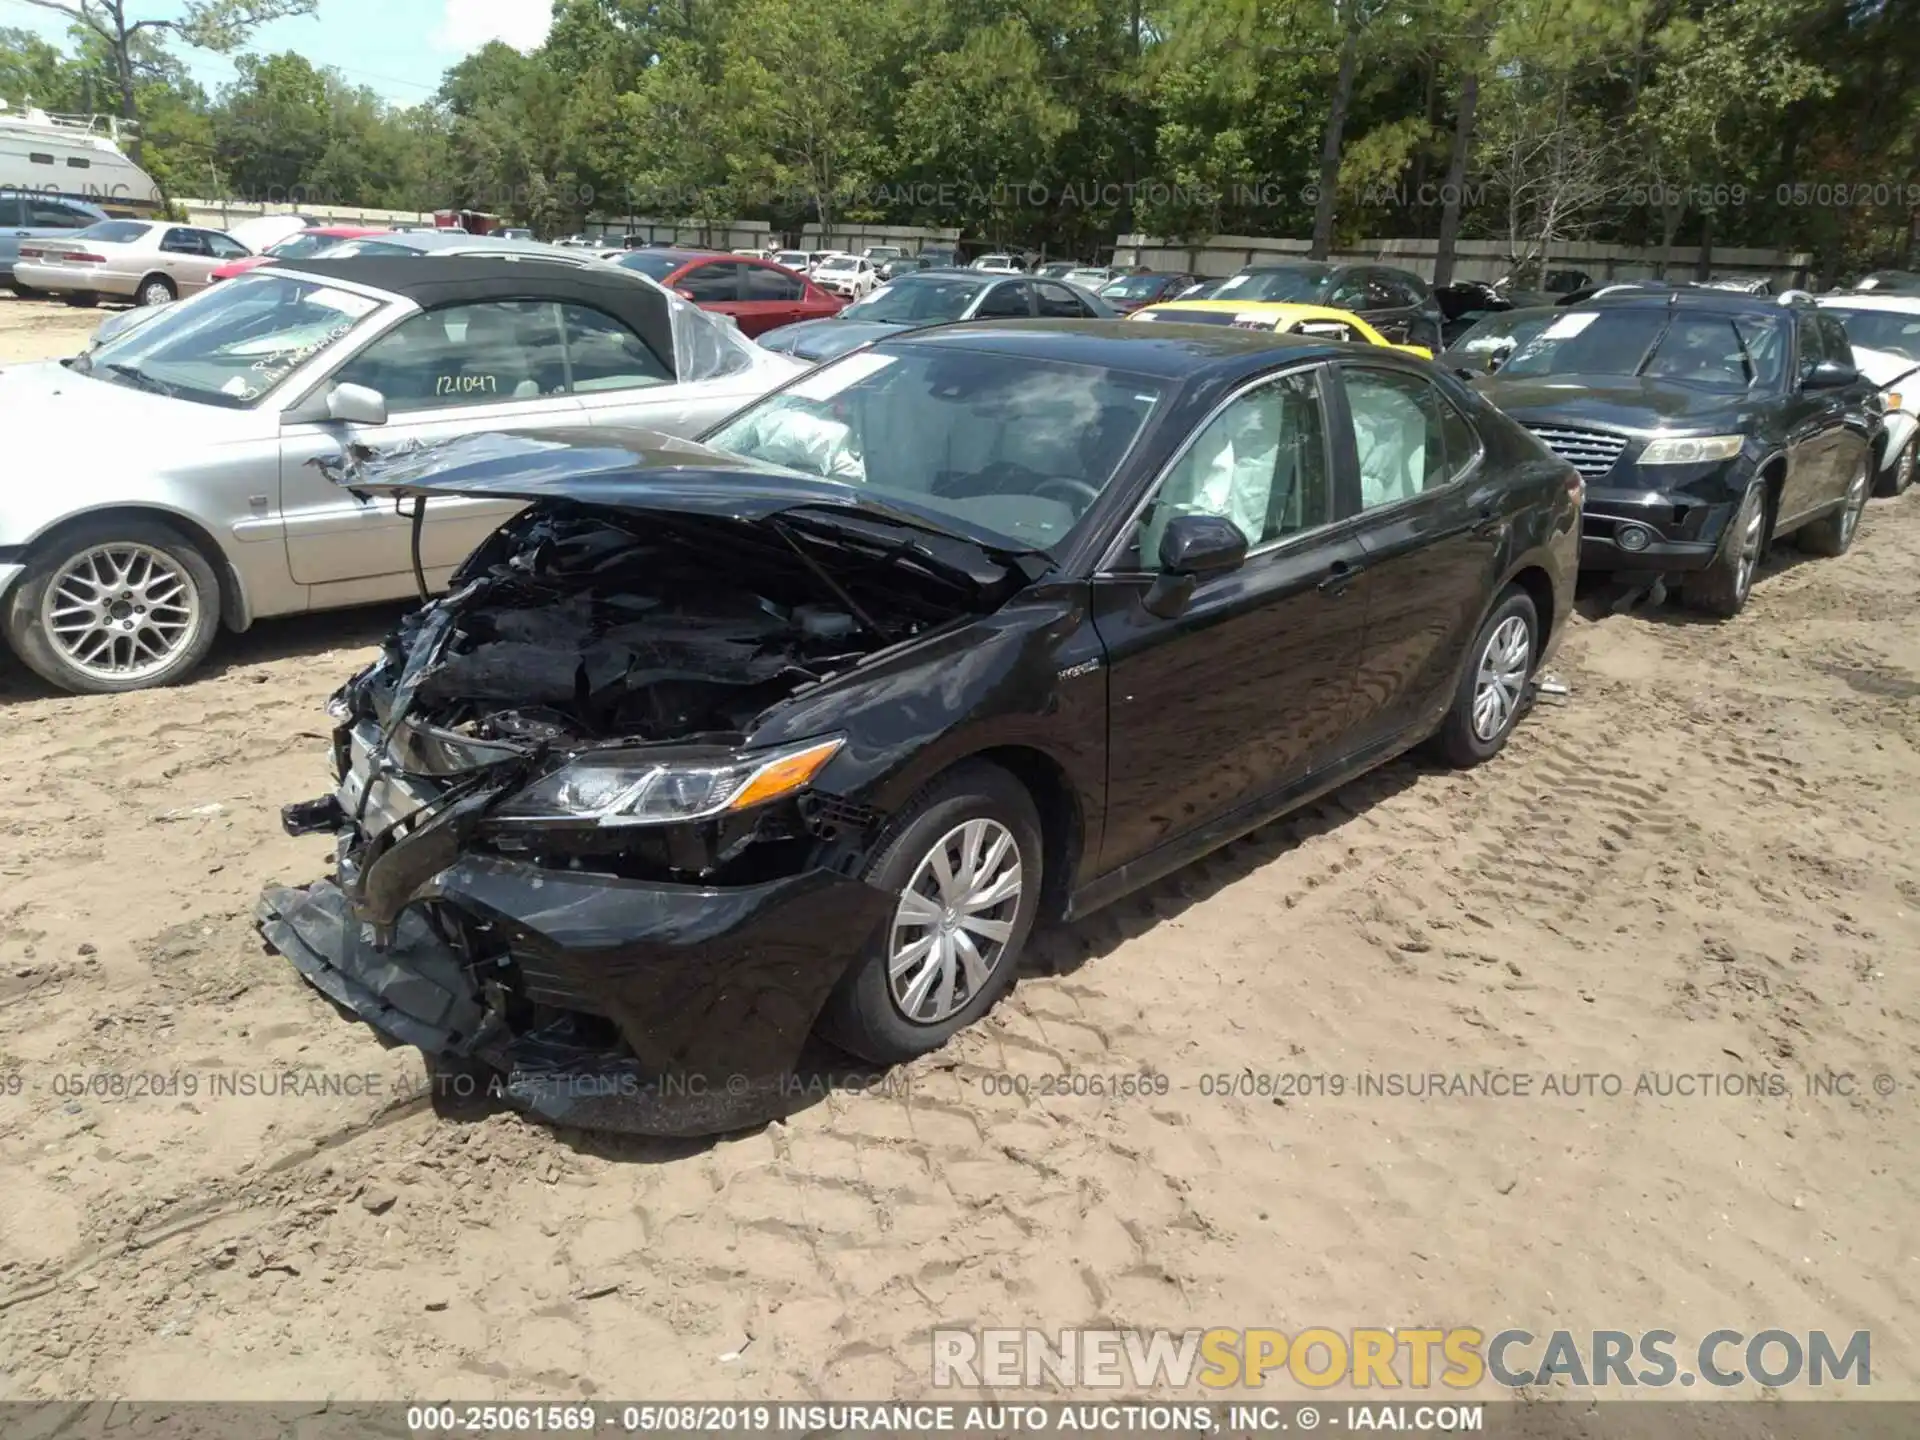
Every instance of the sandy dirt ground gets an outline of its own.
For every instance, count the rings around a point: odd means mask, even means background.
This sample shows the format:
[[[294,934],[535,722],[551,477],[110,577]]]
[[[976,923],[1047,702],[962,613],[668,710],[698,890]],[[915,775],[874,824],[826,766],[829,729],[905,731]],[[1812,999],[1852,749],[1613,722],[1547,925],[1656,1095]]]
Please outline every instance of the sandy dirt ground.
[[[1853,553],[1835,562],[1776,555],[1737,622],[1700,624],[1680,610],[1577,617],[1558,666],[1572,696],[1529,717],[1498,761],[1467,775],[1404,760],[1083,923],[1043,933],[1017,990],[985,1023],[897,1075],[888,1093],[837,1093],[779,1125],[705,1144],[555,1133],[504,1113],[443,1117],[422,1096],[419,1058],[346,1021],[260,946],[249,917],[261,886],[320,876],[327,842],[283,835],[277,806],[325,789],[325,694],[370,656],[392,609],[268,624],[224,641],[192,684],[128,697],[63,698],[0,656],[0,1397],[875,1398],[927,1393],[933,1325],[1574,1328],[1871,1330],[1875,1397],[1920,1397],[1920,973],[1920,637],[1920,493],[1872,505]],[[1358,1095],[1362,1075],[1528,1074],[1525,1098]],[[98,318],[0,300],[0,354],[56,353]],[[1041,1095],[1049,1077],[1165,1076],[1167,1093],[1127,1099]],[[1216,1095],[1210,1076],[1294,1076],[1275,1094]],[[1642,1077],[1700,1076],[1682,1094],[1635,1094]],[[1851,1074],[1853,1094],[1809,1094],[1809,1075]],[[117,1073],[133,1093],[81,1093]]]

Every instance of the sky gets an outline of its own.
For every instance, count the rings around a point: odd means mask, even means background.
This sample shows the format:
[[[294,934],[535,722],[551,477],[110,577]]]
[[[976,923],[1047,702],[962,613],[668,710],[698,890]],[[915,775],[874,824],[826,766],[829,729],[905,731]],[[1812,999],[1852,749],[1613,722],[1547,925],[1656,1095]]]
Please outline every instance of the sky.
[[[279,21],[258,29],[244,48],[261,54],[295,50],[317,66],[332,67],[397,104],[417,104],[433,95],[446,68],[496,38],[522,49],[534,49],[544,40],[551,19],[551,0],[320,0],[315,17]],[[67,22],[58,15],[18,0],[0,0],[0,26],[29,29],[57,42],[63,41]],[[232,59],[176,45],[175,49],[200,83],[212,91],[233,78]],[[129,19],[164,18],[180,13],[179,0],[130,0]]]

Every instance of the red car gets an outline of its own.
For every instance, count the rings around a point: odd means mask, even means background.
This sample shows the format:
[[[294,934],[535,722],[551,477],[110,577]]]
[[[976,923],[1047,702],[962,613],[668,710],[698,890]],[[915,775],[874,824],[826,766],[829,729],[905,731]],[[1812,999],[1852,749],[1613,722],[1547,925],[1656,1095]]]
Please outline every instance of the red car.
[[[750,337],[796,321],[825,318],[838,313],[846,303],[798,273],[767,260],[751,257],[667,249],[646,248],[629,252],[613,262],[650,277],[705,309],[734,317],[741,331]]]
[[[273,259],[301,259],[310,257],[344,240],[389,233],[388,229],[345,226],[323,226],[308,228],[270,246],[260,253],[220,266],[211,272],[210,282],[232,278]]]

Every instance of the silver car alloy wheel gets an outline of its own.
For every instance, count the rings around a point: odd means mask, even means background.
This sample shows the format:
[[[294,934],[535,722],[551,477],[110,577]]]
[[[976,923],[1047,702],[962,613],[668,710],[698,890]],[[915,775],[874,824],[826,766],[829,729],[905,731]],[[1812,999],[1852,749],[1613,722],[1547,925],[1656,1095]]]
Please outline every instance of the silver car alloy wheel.
[[[141,303],[146,306],[159,306],[169,303],[174,297],[168,286],[159,280],[149,282],[143,287],[140,298]]]
[[[895,1004],[906,1020],[932,1026],[949,1019],[979,994],[1005,956],[1022,892],[1022,857],[1011,831],[993,819],[975,818],[948,830],[922,859],[902,893],[889,932],[889,989]]]
[[[200,620],[200,597],[185,567],[166,553],[141,543],[125,542],[96,546],[71,557],[48,585],[41,607],[41,626],[68,665],[92,678],[114,682],[146,678],[168,667],[191,641]]]
[[[1531,654],[1531,635],[1526,621],[1520,615],[1511,615],[1497,626],[1480,657],[1473,698],[1472,721],[1476,738],[1489,742],[1499,735],[1517,709],[1528,676]]]
[[[1840,539],[1843,546],[1850,543],[1866,503],[1870,482],[1870,462],[1863,458],[1848,488],[1845,505],[1840,522]]]
[[[1754,503],[1740,539],[1741,546],[1736,577],[1736,595],[1744,598],[1749,591],[1764,548],[1766,513],[1764,504]]]

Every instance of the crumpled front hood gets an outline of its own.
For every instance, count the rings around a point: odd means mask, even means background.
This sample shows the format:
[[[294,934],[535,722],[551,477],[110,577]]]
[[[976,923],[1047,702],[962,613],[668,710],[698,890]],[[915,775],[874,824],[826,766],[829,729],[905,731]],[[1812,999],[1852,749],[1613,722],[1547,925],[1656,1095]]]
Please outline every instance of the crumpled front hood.
[[[861,485],[804,475],[657,432],[603,428],[485,433],[432,442],[404,442],[381,451],[363,444],[350,445],[341,457],[310,460],[334,482],[353,492],[425,497],[456,495],[530,502],[558,502],[647,516],[661,524],[720,521],[767,529],[777,544],[779,521],[803,527],[832,524],[844,529],[868,519],[906,539],[906,548],[980,589],[997,588],[1015,563],[1026,558],[1029,574],[1037,573],[1037,552],[1009,545],[1002,537],[977,530],[958,518],[892,498],[882,499]]]

